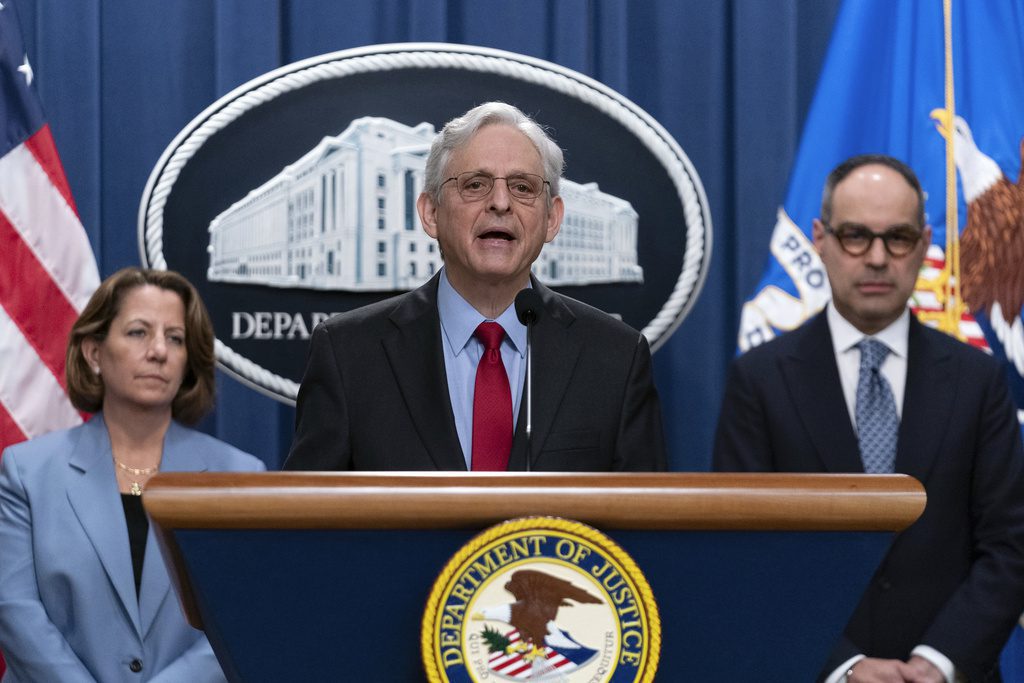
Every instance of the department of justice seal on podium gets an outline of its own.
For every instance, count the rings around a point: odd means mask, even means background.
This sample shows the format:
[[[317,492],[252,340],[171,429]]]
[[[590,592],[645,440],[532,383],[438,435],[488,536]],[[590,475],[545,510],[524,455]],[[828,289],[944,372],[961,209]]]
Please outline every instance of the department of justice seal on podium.
[[[548,516],[505,521],[479,534],[450,559],[433,586],[423,617],[421,643],[427,678],[432,683],[456,683],[486,681],[545,681],[571,683],[648,683],[654,680],[660,653],[660,620],[652,592],[640,569],[621,548],[601,532],[577,522]]]

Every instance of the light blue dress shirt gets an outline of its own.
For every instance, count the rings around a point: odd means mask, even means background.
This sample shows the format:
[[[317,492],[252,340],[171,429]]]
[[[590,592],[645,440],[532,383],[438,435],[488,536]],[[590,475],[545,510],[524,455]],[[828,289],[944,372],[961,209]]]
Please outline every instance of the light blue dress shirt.
[[[438,303],[443,351],[448,387],[459,440],[468,469],[471,469],[473,404],[477,365],[483,352],[483,346],[473,335],[478,325],[488,319],[471,306],[451,285],[443,268],[438,289]],[[494,320],[504,328],[506,335],[501,348],[502,360],[509,378],[513,409],[513,430],[516,423],[525,379],[526,327],[518,320],[513,303]]]

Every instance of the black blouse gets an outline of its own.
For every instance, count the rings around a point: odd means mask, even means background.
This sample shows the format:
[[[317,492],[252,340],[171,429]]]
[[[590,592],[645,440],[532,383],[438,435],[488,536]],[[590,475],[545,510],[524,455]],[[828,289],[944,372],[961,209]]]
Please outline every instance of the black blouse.
[[[140,589],[148,529],[148,519],[143,508],[141,496],[129,494],[121,494],[122,502],[126,519],[137,597]]]

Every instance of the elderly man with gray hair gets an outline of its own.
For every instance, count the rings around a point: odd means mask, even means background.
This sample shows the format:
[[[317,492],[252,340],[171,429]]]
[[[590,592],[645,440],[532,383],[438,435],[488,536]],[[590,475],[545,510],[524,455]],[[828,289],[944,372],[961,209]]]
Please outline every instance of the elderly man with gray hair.
[[[558,187],[563,167],[563,152],[539,124],[512,105],[489,101],[448,122],[433,143],[426,164],[424,187],[416,206],[424,231],[438,242],[445,266],[419,289],[330,318],[315,329],[297,402],[296,433],[285,468],[298,470],[657,471],[667,468],[659,401],[652,381],[650,348],[642,334],[603,312],[548,289],[530,274],[543,246],[557,235],[565,209]],[[532,410],[525,401],[527,328],[517,315],[514,302],[523,289],[532,289]]]

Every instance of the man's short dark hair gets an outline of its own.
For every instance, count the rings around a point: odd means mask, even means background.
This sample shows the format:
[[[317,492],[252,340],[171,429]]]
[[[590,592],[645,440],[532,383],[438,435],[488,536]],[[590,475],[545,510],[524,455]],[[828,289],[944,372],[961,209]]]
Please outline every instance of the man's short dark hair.
[[[827,225],[831,225],[833,192],[836,186],[854,171],[861,167],[875,164],[885,166],[898,172],[915,192],[918,198],[918,206],[917,217],[918,227],[923,229],[925,225],[924,194],[920,183],[914,171],[906,164],[895,157],[879,154],[863,154],[848,158],[835,167],[827,177],[822,196],[820,220]]]

